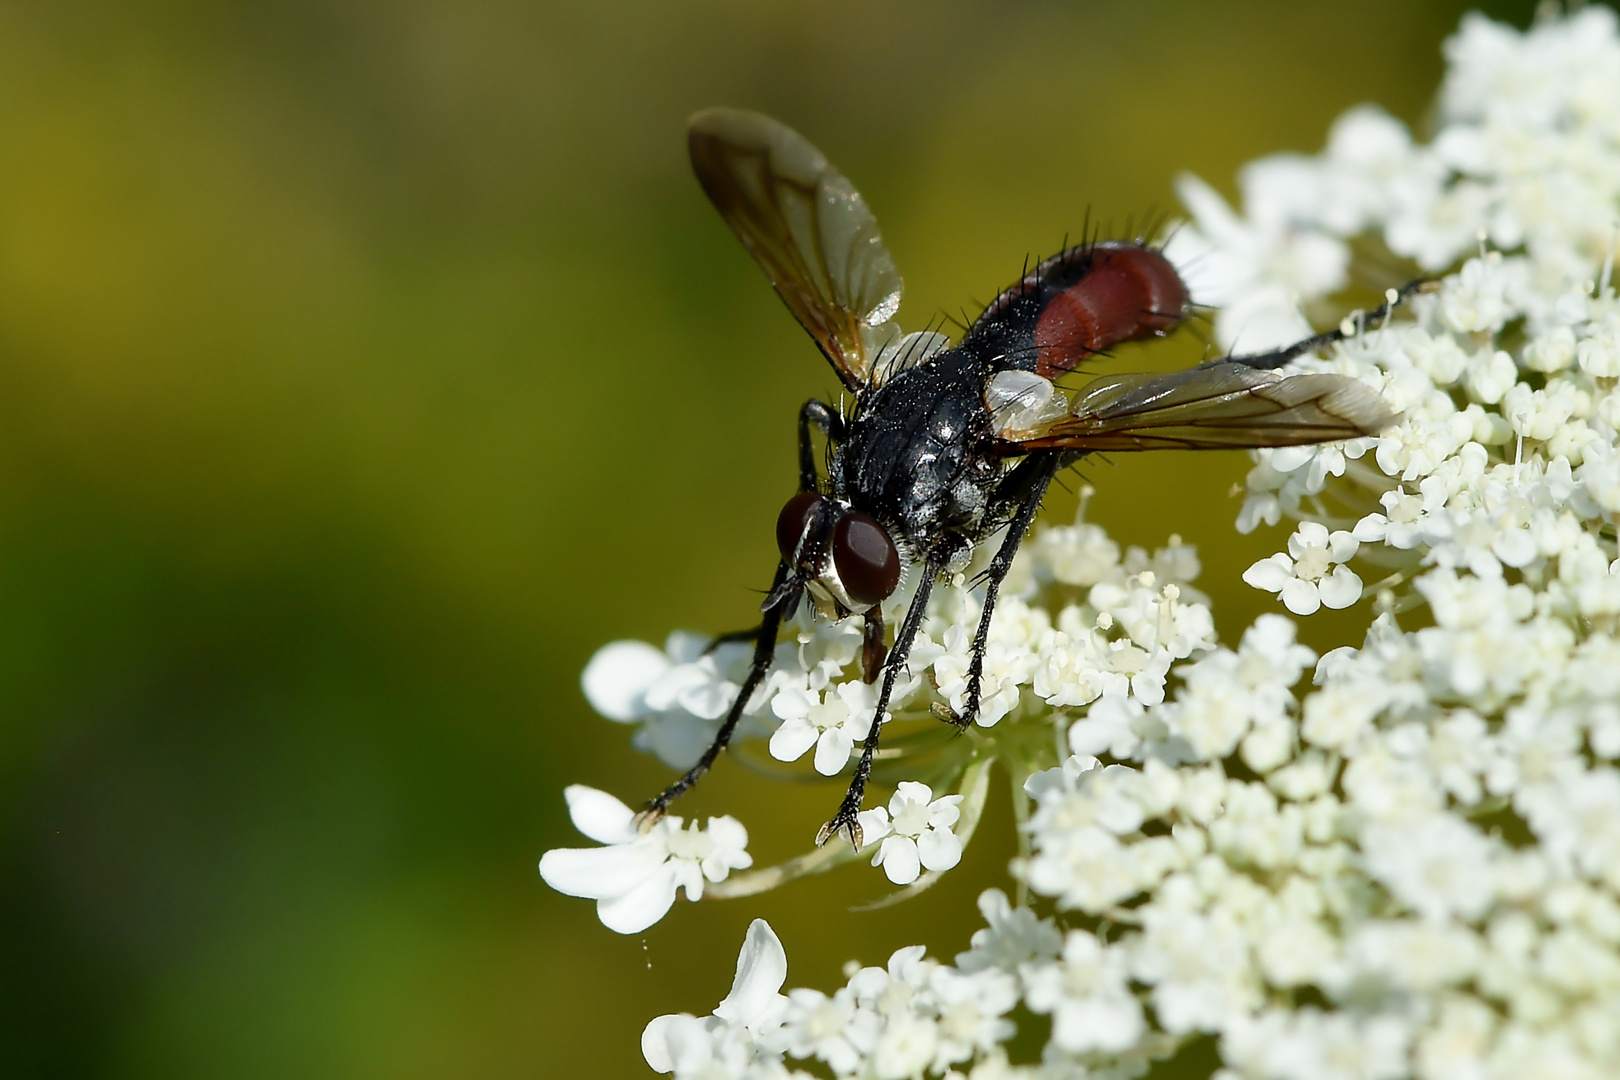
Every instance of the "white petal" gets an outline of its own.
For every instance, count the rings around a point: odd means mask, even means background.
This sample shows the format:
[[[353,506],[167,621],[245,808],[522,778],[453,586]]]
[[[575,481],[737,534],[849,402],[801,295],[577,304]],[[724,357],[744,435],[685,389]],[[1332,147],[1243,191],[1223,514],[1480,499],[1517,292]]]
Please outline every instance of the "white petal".
[[[1279,473],[1292,473],[1309,463],[1316,455],[1317,447],[1313,445],[1277,448],[1272,450],[1268,460],[1271,467]]]
[[[1290,552],[1296,559],[1308,548],[1327,548],[1329,541],[1329,533],[1326,527],[1318,522],[1303,522],[1289,539],[1288,546]]]
[[[820,695],[800,685],[788,685],[782,687],[772,700],[771,709],[776,716],[784,720],[803,719],[807,716],[810,708],[820,703]]]
[[[1317,583],[1321,603],[1332,609],[1342,609],[1350,606],[1359,600],[1363,591],[1363,583],[1357,574],[1343,566],[1338,566],[1327,576]]]
[[[853,740],[843,728],[836,728],[822,733],[818,741],[814,764],[816,771],[822,775],[829,776],[836,775],[849,763]]]
[[[678,1066],[683,1074],[695,1072],[707,1065],[712,1056],[712,1040],[702,1021],[689,1014],[668,1014],[653,1019],[645,1028],[641,1038],[641,1048],[645,1059],[654,1072],[665,1073],[675,1072]]]
[[[1330,558],[1335,562],[1341,563],[1346,562],[1353,558],[1359,548],[1359,540],[1350,532],[1342,530],[1331,533],[1328,545]]]
[[[765,920],[756,918],[750,925],[738,958],[734,981],[728,996],[715,1008],[714,1015],[731,1022],[752,1028],[772,1014],[779,1006],[778,993],[786,978],[787,958],[780,940]]]
[[[632,736],[631,744],[637,750],[655,755],[661,762],[675,770],[684,771],[694,765],[713,740],[719,725],[712,721],[699,718],[684,712],[671,712],[649,715]]]
[[[1352,534],[1358,541],[1367,542],[1375,542],[1384,540],[1388,530],[1389,522],[1384,514],[1374,512],[1360,519],[1355,526]]]
[[[1002,694],[982,697],[980,710],[974,720],[978,727],[992,727],[1010,711],[1013,705],[1017,704],[1017,699],[1014,695],[1011,701],[1005,700]]]
[[[672,664],[679,665],[694,663],[700,660],[708,651],[713,639],[707,636],[690,631],[675,630],[668,635],[664,644],[664,651]],[[728,647],[723,645],[719,649]]]
[[[647,710],[652,711],[686,710],[684,699],[695,694],[714,680],[714,673],[703,664],[699,662],[673,666],[645,689],[643,701]]]
[[[706,831],[718,850],[728,850],[741,853],[747,847],[748,837],[746,827],[737,819],[729,815],[723,815],[718,817],[710,817],[706,824]]]
[[[1137,1041],[1143,1028],[1143,1019],[1140,1005],[1135,999],[1122,993],[1116,997],[1104,996],[1065,1000],[1053,1016],[1053,1039],[1058,1045],[1077,1053],[1096,1051],[1118,1052],[1127,1049]]]
[[[877,857],[890,881],[898,885],[907,885],[918,879],[920,868],[920,859],[916,843],[909,837],[893,835],[884,839]]]
[[[706,831],[714,846],[713,850],[703,858],[700,864],[703,877],[712,882],[722,882],[732,870],[752,867],[753,859],[746,849],[748,841],[747,831],[740,821],[728,815],[708,818]]]
[[[867,844],[887,836],[892,832],[892,826],[887,811],[880,807],[858,813],[857,819],[862,831],[863,842]]]
[[[644,642],[625,640],[610,643],[597,650],[588,663],[581,677],[582,690],[594,709],[604,717],[620,722],[631,722],[648,712],[642,697],[647,689],[670,668],[670,663],[661,651]]]
[[[956,823],[960,815],[960,805],[965,797],[960,794],[943,796],[931,804],[927,816],[927,823],[936,828],[948,828]]]
[[[1252,651],[1279,665],[1311,662],[1314,656],[1301,660],[1294,659],[1296,647],[1297,627],[1293,622],[1285,617],[1274,613],[1267,613],[1259,616],[1242,637],[1241,647],[1244,652]]]
[[[703,894],[705,878],[702,872],[700,863],[689,858],[672,858],[665,865],[672,879],[675,892],[679,893],[684,890],[688,901],[696,901],[701,899]]]
[[[729,711],[741,688],[732,682],[714,677],[705,671],[702,681],[696,680],[682,687],[676,697],[677,705],[696,716],[706,719],[718,719]]]
[[[1538,545],[1528,528],[1510,528],[1497,533],[1491,544],[1492,550],[1501,562],[1512,567],[1521,568],[1529,564],[1538,555]]]
[[[1072,724],[1068,734],[1070,749],[1074,754],[1092,756],[1109,752],[1121,730],[1121,726],[1111,721],[1106,721],[1089,716]]]
[[[963,849],[961,839],[948,830],[935,829],[924,833],[915,841],[921,864],[931,871],[943,871],[951,869],[959,863]]]
[[[1145,705],[1151,706],[1160,704],[1164,699],[1165,678],[1163,672],[1148,670],[1139,673],[1131,678],[1130,683],[1132,693],[1138,701]]]
[[[1280,597],[1286,609],[1298,615],[1310,615],[1320,608],[1320,597],[1317,585],[1296,579],[1291,579],[1282,586]]]
[[[1184,173],[1177,176],[1175,183],[1178,197],[1194,216],[1200,230],[1218,241],[1223,241],[1232,246],[1238,246],[1236,242],[1245,238],[1247,230],[1245,224],[1216,190],[1194,174]],[[1190,272],[1191,267],[1178,267],[1184,275]]]
[[[786,719],[772,735],[769,741],[769,749],[772,756],[778,760],[788,762],[795,761],[817,742],[818,731],[803,718]]]
[[[583,785],[570,785],[564,792],[572,823],[582,834],[600,843],[609,844],[627,843],[635,840],[639,834],[633,823],[634,814],[626,805],[608,793]]]
[[[669,1029],[671,1024],[677,1022],[680,1016],[690,1014],[667,1014],[655,1018],[646,1025],[641,1037],[641,1047],[645,1061],[654,1071],[660,1073],[670,1073],[675,1068],[669,1046]]]
[[[1278,553],[1256,562],[1243,573],[1242,579],[1253,587],[1271,592],[1280,592],[1288,582],[1293,580],[1293,562],[1288,556]]]
[[[665,860],[662,853],[654,844],[624,845],[586,849],[554,849],[543,854],[539,866],[541,876],[550,887],[566,895],[592,899],[609,899],[632,892],[658,873]]]
[[[620,897],[598,900],[598,919],[609,929],[621,934],[639,933],[659,921],[673,904],[676,892],[674,871],[667,866],[638,887]]]
[[[903,806],[906,801],[922,804],[926,804],[933,800],[930,786],[914,781],[904,781],[899,784],[894,795],[891,800],[890,809],[891,814],[896,813]]]

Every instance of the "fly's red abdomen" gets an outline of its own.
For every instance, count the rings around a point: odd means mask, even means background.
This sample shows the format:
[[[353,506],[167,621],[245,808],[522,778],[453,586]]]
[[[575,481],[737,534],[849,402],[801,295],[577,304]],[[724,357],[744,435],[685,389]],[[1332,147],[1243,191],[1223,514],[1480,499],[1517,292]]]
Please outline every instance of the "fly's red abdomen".
[[[1172,264],[1159,251],[1134,244],[1100,244],[1089,249],[1090,262],[1077,281],[1051,295],[1035,323],[1034,342],[1037,354],[1036,373],[1050,379],[1072,369],[1085,357],[1124,342],[1162,335],[1177,326],[1188,303],[1187,289]]]

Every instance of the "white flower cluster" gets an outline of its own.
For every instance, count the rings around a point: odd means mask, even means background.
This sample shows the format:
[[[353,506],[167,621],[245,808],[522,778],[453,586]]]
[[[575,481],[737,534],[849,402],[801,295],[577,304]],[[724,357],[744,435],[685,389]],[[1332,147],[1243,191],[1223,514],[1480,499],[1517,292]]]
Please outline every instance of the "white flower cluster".
[[[1134,547],[1122,552],[1100,527],[1081,522],[1044,530],[1026,544],[1007,580],[990,630],[978,724],[989,729],[1010,716],[1025,723],[1050,725],[1054,709],[1099,701],[1129,709],[1162,702],[1171,664],[1214,646],[1213,620],[1204,597],[1188,585],[1201,569],[1195,551],[1177,538],[1152,554]],[[600,648],[582,675],[584,693],[599,713],[615,721],[638,724],[632,743],[678,769],[690,766],[707,747],[737,695],[751,654],[752,643],[712,642],[695,634],[676,632],[661,651],[643,642],[619,641]],[[832,624],[803,610],[782,633],[769,677],[749,702],[733,744],[762,735],[773,758],[794,762],[811,750],[815,771],[831,776],[844,770],[871,723],[876,691],[859,676],[862,629],[855,619]],[[935,588],[924,624],[913,645],[909,675],[897,682],[887,720],[902,717],[941,731],[929,708],[937,704],[964,707],[972,630],[978,623],[981,600],[961,582]],[[926,785],[903,782],[889,808],[862,812],[865,838],[880,844],[872,860],[897,885],[915,882],[923,869],[942,872],[959,862],[963,844],[954,831],[962,795],[935,797]],[[594,878],[620,865],[607,849],[561,850],[547,855],[579,860],[577,873],[547,872],[546,880],[561,892],[603,900],[629,894],[620,876]],[[580,813],[582,787],[569,791],[573,821],[584,835],[610,846],[645,848],[646,838],[620,828],[618,809],[605,826]],[[748,865],[740,824],[722,817],[709,825],[734,869]],[[670,902],[636,907],[649,921],[602,913],[605,926],[635,933],[667,913]],[[910,597],[903,594],[887,602],[886,617],[897,623]],[[678,878],[692,900],[702,896],[701,879]],[[973,744],[963,742],[945,751],[964,759]],[[676,894],[672,885],[657,889],[659,898]]]
[[[1433,268],[1478,249],[1404,320],[1355,337],[1309,367],[1352,375],[1378,388],[1403,416],[1377,439],[1258,453],[1239,528],[1290,515],[1302,522],[1287,547],[1244,574],[1298,615],[1355,603],[1363,589],[1349,561],[1380,568],[1378,614],[1361,648],[1337,648],[1316,664],[1314,690],[1298,698],[1293,688],[1310,655],[1275,616],[1260,619],[1236,652],[1217,650],[1180,669],[1173,699],[1135,714],[1096,708],[1070,730],[1074,758],[1027,785],[1036,806],[1022,879],[1062,910],[1116,929],[1090,967],[1118,973],[1153,1010],[1148,1032],[1179,1038],[1212,1033],[1233,1079],[1596,1077],[1620,1075],[1620,577],[1615,529],[1620,490],[1620,309],[1610,278],[1620,222],[1620,41],[1613,12],[1593,7],[1521,34],[1471,16],[1451,45],[1439,136],[1417,147],[1393,120],[1366,109],[1346,116],[1321,157],[1267,159],[1245,172],[1245,217],[1189,182],[1197,223],[1179,235],[1179,257],[1216,252],[1198,271],[1224,291],[1223,336],[1257,345],[1297,334],[1300,306],[1342,286],[1350,236],[1376,229],[1390,250]]]
[[[1152,555],[1137,547],[1123,553],[1100,527],[1080,522],[1071,527],[1046,529],[1026,544],[1003,587],[986,652],[978,725],[989,728],[1021,708],[1085,705],[1107,694],[1151,704],[1161,701],[1170,665],[1214,644],[1213,620],[1202,596],[1186,586],[1200,572],[1196,551],[1176,538]],[[640,641],[616,641],[597,651],[581,679],[588,700],[606,718],[639,726],[632,742],[677,769],[691,765],[706,748],[739,690],[753,646],[728,641],[714,648],[698,634],[672,633],[662,652]],[[770,674],[746,708],[739,738],[768,735],[771,756],[793,762],[814,748],[814,767],[825,776],[840,773],[870,726],[876,692],[859,679],[860,623],[819,620],[805,605],[782,633]],[[971,641],[982,601],[961,583],[936,588],[911,654],[910,677],[896,683],[887,717],[925,715],[936,701],[964,708]],[[885,602],[885,616],[893,625],[901,619],[911,596],[903,591]]]
[[[764,920],[756,920],[748,930],[731,993],[709,1018],[667,1014],[650,1022],[642,1037],[643,1054],[654,1069],[687,1080],[749,1077],[772,1080],[813,1075],[786,1067],[784,1057],[818,1062],[835,1075],[898,1079],[950,1072],[954,1066],[976,1060],[1005,1062],[999,1047],[1016,1031],[1007,1015],[1021,999],[1022,983],[1003,965],[1049,958],[1057,953],[1057,932],[1048,924],[1035,923],[1026,911],[1013,911],[1001,893],[989,892],[980,903],[992,920],[992,929],[975,936],[975,951],[961,955],[954,967],[927,958],[921,945],[897,950],[884,968],[849,965],[847,984],[831,995],[802,987],[780,995],[787,968],[785,950]],[[1040,950],[1018,955],[1026,945]]]
[[[1196,552],[1175,537],[1159,551],[1121,550],[1100,527],[1083,523],[1045,530],[1028,542],[1004,585],[987,648],[980,726],[992,727],[1010,715],[1027,724],[1051,725],[1054,708],[1100,702],[1104,708],[1135,709],[1162,701],[1171,663],[1213,647],[1214,629],[1208,605],[1188,583],[1200,572]],[[633,830],[630,810],[607,794],[576,786],[567,792],[572,818],[580,832],[607,848],[553,850],[541,864],[545,881],[566,894],[597,899],[603,924],[622,933],[637,933],[666,914],[680,885],[691,900],[702,897],[704,877],[715,884],[751,862],[742,825],[729,817],[711,819],[707,831],[662,823],[645,837]],[[588,664],[581,681],[588,700],[608,719],[639,724],[632,743],[678,769],[691,765],[707,746],[739,691],[753,646],[676,632],[661,651],[643,642],[621,641],[602,647]],[[747,707],[737,740],[764,735],[773,758],[792,762],[814,748],[814,768],[825,776],[840,773],[870,725],[876,695],[857,670],[862,631],[854,619],[832,624],[803,612],[781,635],[770,676]],[[897,683],[890,715],[919,720],[929,732],[942,730],[928,710],[936,702],[964,705],[971,633],[979,618],[980,600],[961,584],[936,588],[912,653],[912,674]],[[860,820],[866,839],[878,845],[872,860],[894,884],[911,885],[924,870],[940,873],[958,864],[963,842],[954,832],[963,795],[935,796],[924,784],[902,781],[889,807],[863,811]],[[969,754],[973,745],[953,739],[946,753]],[[633,865],[656,875],[657,884],[627,872]],[[896,622],[907,599],[890,600]],[[708,854],[711,842],[724,857]]]
[[[1222,305],[1217,333],[1251,351],[1307,334],[1302,309],[1345,287],[1351,239],[1371,236],[1428,271],[1466,260],[1394,319],[1299,365],[1355,377],[1378,389],[1402,416],[1377,438],[1257,454],[1238,528],[1296,519],[1288,550],[1258,561],[1244,576],[1299,615],[1355,605],[1373,580],[1365,640],[1317,657],[1283,615],[1261,616],[1234,648],[1217,646],[1189,547],[1124,554],[1092,524],[1045,530],[1026,543],[992,627],[980,740],[1016,777],[1027,809],[1014,873],[1047,917],[992,890],[980,899],[988,925],[951,966],[901,948],[884,968],[854,968],[839,991],[781,990],[787,957],[767,925],[753,924],[732,993],[710,1018],[661,1017],[642,1044],[652,1067],[685,1079],[801,1076],[999,1078],[1136,1077],[1200,1038],[1220,1053],[1219,1080],[1593,1080],[1620,1075],[1620,307],[1611,278],[1620,229],[1620,32],[1614,12],[1593,6],[1519,32],[1471,15],[1450,43],[1435,139],[1420,146],[1388,115],[1360,108],[1339,121],[1323,154],[1266,159],[1245,170],[1242,215],[1194,180],[1182,185],[1194,219],[1170,247],[1201,300]],[[854,671],[859,631],[805,624],[778,649],[779,669],[748,712],[779,758],[815,751],[818,771],[841,769],[873,708]],[[643,645],[610,645],[591,666],[640,672],[609,694],[586,673],[587,694],[611,718],[642,723],[639,746],[673,746],[652,730],[714,721],[735,694],[735,658],[682,641],[662,653]],[[888,807],[862,818],[889,878],[901,884],[957,861],[959,798],[906,782]],[[936,702],[960,706],[977,599],[956,587],[936,595],[895,718],[921,716]],[[1051,1027],[1039,1062],[1010,1063],[1006,1049],[1018,1005]],[[657,896],[713,874],[703,861],[658,873]],[[591,873],[579,894],[611,900]],[[746,866],[740,846],[714,866]],[[611,847],[568,857],[622,859]]]
[[[1024,545],[1003,587],[990,630],[983,671],[979,725],[990,728],[1007,716],[1049,715],[1052,709],[1086,705],[1105,697],[1152,705],[1163,700],[1170,665],[1214,645],[1214,625],[1205,597],[1188,586],[1201,570],[1195,550],[1176,537],[1152,554],[1134,547],[1123,553],[1101,528],[1081,520],[1072,526],[1043,529]],[[971,642],[981,609],[974,593],[956,587],[939,591],[912,654],[919,664],[927,664],[939,696],[955,711],[964,708]]]

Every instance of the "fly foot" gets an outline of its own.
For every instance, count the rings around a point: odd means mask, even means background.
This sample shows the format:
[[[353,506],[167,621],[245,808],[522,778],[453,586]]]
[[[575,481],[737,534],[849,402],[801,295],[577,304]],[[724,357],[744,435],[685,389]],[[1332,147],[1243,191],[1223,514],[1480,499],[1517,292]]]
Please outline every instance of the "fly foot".
[[[972,709],[959,713],[943,702],[936,702],[931,707],[931,712],[935,719],[953,725],[960,731],[965,731],[972,725],[977,709]]]
[[[666,815],[669,804],[680,794],[680,790],[668,789],[648,801],[640,811],[636,813],[632,819],[632,824],[641,835],[651,831]]]
[[[645,834],[651,831],[665,815],[667,808],[656,799],[651,801],[633,817],[632,822],[638,833]]]
[[[864,844],[863,830],[857,818],[861,807],[859,799],[851,801],[847,796],[836,815],[819,830],[815,842],[817,847],[822,846],[836,834],[843,832],[858,853]]]

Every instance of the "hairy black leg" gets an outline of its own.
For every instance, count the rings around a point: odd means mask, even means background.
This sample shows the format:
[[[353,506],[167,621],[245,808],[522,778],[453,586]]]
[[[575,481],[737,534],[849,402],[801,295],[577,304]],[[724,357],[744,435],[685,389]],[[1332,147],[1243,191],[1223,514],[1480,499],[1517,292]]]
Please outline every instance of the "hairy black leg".
[[[1416,293],[1430,291],[1438,287],[1438,283],[1429,278],[1419,278],[1394,291],[1394,297],[1359,319],[1349,334],[1341,326],[1273,352],[1223,357],[1199,366],[1206,367],[1223,363],[1235,363],[1255,369],[1268,370],[1277,368],[1300,356],[1337,343],[1365,330],[1375,328],[1383,323],[1397,306]]]
[[[766,676],[773,660],[778,629],[785,610],[793,606],[787,603],[777,603],[766,608],[755,641],[755,649],[750,668],[737,697],[712,742],[695,765],[657,796],[647,802],[635,819],[638,828],[645,831],[663,817],[669,805],[697,782],[700,777],[709,770],[718,755],[729,744],[749,700]],[[778,568],[772,590],[773,596],[786,580],[789,572],[786,563],[781,563]]]
[[[1026,477],[1007,477],[1027,484],[1017,510],[993,559],[981,576],[986,584],[985,601],[972,643],[965,706],[961,713],[949,715],[948,720],[964,730],[971,725],[979,711],[983,667],[989,631],[1001,584],[1011,567],[1018,549],[1038,510],[1044,494],[1060,463],[1056,454],[1027,458],[1022,465],[1030,470]]]
[[[865,789],[879,741],[882,722],[897,675],[905,668],[910,648],[918,632],[925,613],[933,582],[943,567],[943,561],[931,559],[925,564],[915,593],[887,658],[885,671],[870,728],[863,743],[863,750],[853,777],[838,811],[818,832],[816,843],[819,847],[840,830],[844,832],[858,851],[864,842],[858,820]]]
[[[875,682],[884,662],[887,651],[884,639],[884,623],[880,605],[873,605],[864,615],[862,659],[864,681],[868,683]]]
[[[722,633],[714,637],[703,650],[704,655],[710,654],[722,645],[747,641],[748,642],[756,642],[763,626],[756,626],[750,628]]]
[[[842,441],[846,435],[846,425],[838,411],[824,402],[813,399],[802,405],[799,416],[800,491],[816,491],[818,476],[813,442],[811,436],[811,426],[817,428],[833,442]]]

